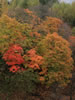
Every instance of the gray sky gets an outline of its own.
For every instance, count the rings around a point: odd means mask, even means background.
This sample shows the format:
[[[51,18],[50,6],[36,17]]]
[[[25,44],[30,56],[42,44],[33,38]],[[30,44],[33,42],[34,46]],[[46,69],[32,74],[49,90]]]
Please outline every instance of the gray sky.
[[[8,0],[9,2],[13,0]]]
[[[74,1],[75,1],[75,0],[59,0],[59,1],[63,1],[67,3],[72,3]]]

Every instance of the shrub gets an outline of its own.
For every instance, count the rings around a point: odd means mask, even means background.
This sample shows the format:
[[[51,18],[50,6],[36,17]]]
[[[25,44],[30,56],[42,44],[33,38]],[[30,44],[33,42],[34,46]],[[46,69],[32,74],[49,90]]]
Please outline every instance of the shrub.
[[[62,20],[55,18],[50,17],[46,17],[46,19],[42,21],[39,25],[35,27],[35,30],[39,32],[39,33],[46,34],[56,32],[58,32],[58,30],[61,24],[63,23]]]
[[[13,86],[14,88],[13,92],[17,87],[21,89],[25,89],[25,85],[27,89],[31,91],[29,88],[34,87],[40,82],[40,83],[51,86],[54,83],[58,83],[58,85],[66,85],[71,77],[71,73],[73,66],[73,61],[71,57],[71,51],[69,47],[69,43],[64,39],[56,33],[53,32],[58,32],[60,27],[63,23],[60,19],[49,17],[48,17],[44,20],[39,20],[37,16],[33,15],[33,12],[28,10],[29,9],[25,9],[25,11],[27,14],[27,18],[25,23],[20,23],[14,19],[11,18],[5,15],[3,15],[0,19],[0,51],[2,56],[6,63],[5,69],[6,69],[4,73],[1,73],[2,77],[3,77],[2,82],[6,82],[3,84],[6,84],[4,88],[10,87]],[[9,92],[11,88],[9,88]],[[33,20],[33,24],[32,22]],[[28,85],[29,84],[31,85]]]
[[[32,44],[28,41],[30,41],[30,38],[29,40],[25,37],[31,34],[28,33],[31,32],[31,28],[26,24],[22,24],[16,21],[16,20],[9,17],[5,15],[3,15],[0,19],[0,52],[3,53],[8,49],[10,45],[14,44],[18,44],[22,46],[23,47],[27,47],[25,46],[29,47],[27,46]]]
[[[37,16],[36,16],[35,12],[30,11],[29,9],[24,9],[18,8],[14,10],[10,10],[8,13],[9,16],[11,17],[15,17],[17,21],[22,22],[20,23],[25,23],[29,24],[30,28],[31,26],[32,31],[39,33],[43,35],[45,35],[49,33],[58,32],[59,35],[68,40],[69,36],[72,34],[71,29],[69,25],[65,23],[61,20],[57,18],[53,17],[46,17],[46,15],[44,19],[41,19]]]
[[[16,90],[21,92],[22,91],[30,93],[34,93],[36,88],[36,85],[38,84],[34,84],[39,82],[38,79],[38,75],[35,71],[34,73],[32,69],[29,69],[29,70],[18,73],[13,74],[9,73],[8,75],[6,74],[1,73],[3,74],[0,73],[0,81],[1,79],[0,90],[3,94],[4,93],[10,94],[10,95],[16,91]]]
[[[61,3],[57,4],[59,3],[57,3],[53,5],[52,10],[56,15],[55,17],[61,18],[62,19],[66,22],[72,26],[75,26],[75,13],[74,15],[75,11],[75,7],[73,6],[75,6],[75,2],[71,3],[73,4]]]
[[[72,30],[72,35],[75,36],[75,27],[73,27]]]
[[[37,50],[40,55],[43,56],[44,60],[45,58],[44,65],[42,68],[44,70],[41,72],[40,73],[45,80],[46,84],[58,83],[59,84],[64,85],[69,82],[69,78],[71,77],[72,66],[73,62],[71,55],[71,50],[69,48],[69,43],[64,39],[60,36],[59,36],[55,33],[51,34],[49,34],[43,39],[38,43],[38,47]]]

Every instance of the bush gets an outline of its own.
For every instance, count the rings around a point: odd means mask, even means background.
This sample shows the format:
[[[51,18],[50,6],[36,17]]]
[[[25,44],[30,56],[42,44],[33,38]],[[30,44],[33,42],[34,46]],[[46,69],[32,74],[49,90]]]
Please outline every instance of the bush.
[[[21,9],[19,8],[17,9],[13,10],[15,11],[11,10],[9,11],[8,14],[10,17],[15,17],[17,21],[22,22],[20,23],[25,23],[29,24],[30,27],[31,25],[32,31],[37,32],[43,35],[45,35],[49,33],[57,32],[59,35],[68,40],[70,35],[72,34],[70,26],[62,21],[62,20],[59,19],[54,17],[46,17],[46,15],[44,19],[39,19],[41,18],[37,17],[35,13],[27,9],[23,10],[25,9]]]
[[[19,0],[15,0],[13,1],[12,2],[10,8],[28,8],[32,6],[38,5],[39,4],[39,0],[25,0],[17,1]]]
[[[16,21],[16,20],[9,17],[5,15],[3,15],[0,19],[0,52],[3,53],[8,49],[10,45],[14,44],[18,44],[22,46],[23,47],[27,47],[25,46],[29,47],[27,46],[32,44],[29,42],[31,40],[29,39],[30,40],[26,39],[26,35],[30,35],[29,32],[31,32],[31,28],[26,24],[22,24]]]
[[[44,20],[39,20],[37,16],[33,15],[33,12],[32,12],[27,9],[25,9],[25,10],[27,14],[26,18],[29,18],[25,20],[28,22],[26,23],[20,23],[14,19],[4,15],[1,17],[0,18],[0,51],[2,56],[1,59],[3,58],[6,63],[5,66],[3,61],[2,65],[3,64],[5,68],[5,71],[0,73],[3,78],[1,78],[1,82],[4,84],[0,84],[3,89],[3,85],[6,92],[7,88],[9,88],[8,92],[9,91],[15,91],[16,88],[28,91],[33,91],[33,89],[39,82],[42,84],[51,86],[54,83],[58,83],[58,85],[66,85],[71,77],[71,73],[73,66],[73,61],[71,57],[71,51],[69,47],[69,43],[64,39],[62,37],[55,33],[53,32],[58,32],[60,27],[63,23],[60,19],[49,17],[48,17]],[[34,21],[33,23],[31,22]],[[43,31],[40,31],[41,30]]]
[[[56,15],[56,17],[63,19],[63,20],[72,26],[75,26],[75,2],[71,3],[73,4],[61,3],[57,4],[59,3],[57,3],[53,5],[52,10]]]
[[[73,27],[72,30],[72,36],[75,36],[75,27]]]
[[[0,87],[0,91],[3,93],[7,93],[11,95],[11,94],[15,92],[15,90],[22,91],[30,93],[34,93],[36,89],[37,83],[39,82],[38,79],[38,75],[35,71],[34,73],[32,69],[30,69],[28,70],[23,72],[12,74],[11,73],[5,74],[1,73],[3,74],[0,74],[0,78],[1,82]]]
[[[40,55],[43,56],[44,60],[45,58],[43,69],[42,73],[41,71],[40,73],[45,80],[46,84],[50,84],[57,83],[63,85],[64,85],[69,82],[69,79],[71,76],[72,67],[73,61],[71,57],[71,50],[69,48],[69,43],[64,39],[60,36],[59,36],[55,33],[51,34],[49,34],[43,39],[38,43],[38,48],[37,50]]]

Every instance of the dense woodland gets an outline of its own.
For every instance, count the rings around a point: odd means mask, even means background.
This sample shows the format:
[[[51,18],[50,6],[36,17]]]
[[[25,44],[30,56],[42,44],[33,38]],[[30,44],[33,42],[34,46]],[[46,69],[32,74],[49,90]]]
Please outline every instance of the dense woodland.
[[[57,0],[8,0],[10,1],[4,0],[0,0],[0,100],[75,100],[75,2],[72,2],[72,4],[61,2]]]

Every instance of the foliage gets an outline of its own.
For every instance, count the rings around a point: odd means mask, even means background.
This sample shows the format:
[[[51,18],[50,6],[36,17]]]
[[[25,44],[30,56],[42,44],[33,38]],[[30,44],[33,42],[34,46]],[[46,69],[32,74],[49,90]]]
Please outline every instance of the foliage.
[[[13,7],[18,8],[16,7],[21,8],[28,8],[32,6],[38,5],[39,4],[39,0],[13,0],[11,4],[10,8],[15,8]]]
[[[45,85],[49,85],[50,86],[54,83],[58,83],[58,85],[66,85],[71,77],[71,73],[73,66],[73,61],[71,57],[71,51],[69,47],[69,43],[59,35],[59,30],[64,23],[63,21],[57,18],[47,17],[45,18],[47,19],[42,20],[34,14],[35,13],[27,9],[24,10],[25,14],[25,18],[23,23],[22,21],[21,23],[14,18],[11,18],[6,15],[2,15],[2,17],[0,17],[0,43],[1,61],[3,57],[3,59],[2,63],[4,66],[5,67],[4,72],[1,71],[2,78],[3,76],[2,82],[6,82],[3,85],[5,84],[5,89],[6,91],[8,87],[10,91],[15,91],[16,88],[21,89],[19,90],[23,89],[27,91],[31,91],[31,88],[35,88],[35,87],[39,82]],[[61,29],[62,33],[60,31],[60,34],[67,34],[63,31]],[[13,86],[15,88],[10,88],[9,87]],[[58,33],[58,34],[54,33],[54,32],[58,32]],[[5,66],[4,62],[5,60],[6,64]],[[64,29],[63,27],[62,29]],[[9,86],[8,84],[9,82]]]
[[[22,56],[21,55],[23,51],[23,50],[20,46],[16,45],[12,45],[8,50],[8,51],[4,53],[3,58],[6,62],[7,65],[10,66],[12,66],[8,69],[12,72],[16,72],[20,69],[20,65],[23,64],[24,61]]]
[[[33,11],[36,13],[37,17],[38,16],[42,19],[44,19],[47,15],[48,17],[50,13],[49,8],[49,6],[47,5],[37,5],[39,6],[34,6],[29,9]]]
[[[74,2],[71,4],[62,3],[58,4],[59,3],[54,4],[53,8],[52,6],[52,11],[55,12],[56,16],[57,17],[61,18],[66,22],[73,26],[75,25],[74,21],[75,23],[75,2]]]
[[[33,32],[34,31],[36,33],[38,33],[39,38],[40,36],[39,32],[40,33],[44,35],[45,34],[46,35],[48,33],[58,32],[58,34],[62,36],[64,38],[68,40],[69,36],[72,34],[71,29],[69,25],[65,23],[61,20],[57,18],[53,17],[47,17],[44,19],[43,20],[41,19],[37,16],[36,16],[35,12],[33,12],[28,9],[22,10],[24,9],[16,9],[12,11],[11,9],[8,13],[8,15],[11,17],[15,17],[17,21],[21,22],[22,23],[28,23],[31,27]]]
[[[1,73],[5,72],[6,68],[7,68],[6,63],[2,58],[2,54],[0,52],[0,73]]]
[[[32,49],[28,51],[27,52],[24,56],[21,56],[21,55],[23,52],[23,50],[20,46],[16,45],[11,45],[13,46],[9,47],[8,51],[5,52],[3,56],[3,58],[6,62],[7,65],[12,67],[9,68],[9,71],[14,73],[15,72],[22,70],[22,71],[26,69],[26,67],[28,67],[34,69],[40,69],[40,65],[42,65],[43,61],[43,57],[36,54],[36,51],[33,49]],[[22,67],[21,64],[24,64],[25,68]]]
[[[46,34],[56,32],[58,32],[58,30],[61,25],[62,24],[63,24],[62,20],[55,18],[50,17],[46,17],[46,19],[42,21],[39,25],[35,27],[35,31],[36,29],[39,33]]]
[[[30,45],[29,48],[31,45],[30,40],[31,39],[27,39],[26,36],[27,34],[28,36],[30,31],[31,33],[31,28],[26,24],[22,24],[17,22],[16,20],[9,17],[5,15],[3,15],[0,19],[0,52],[3,53],[6,51],[11,44],[18,44],[22,46],[23,47],[24,47],[28,48],[28,45]]]
[[[75,36],[75,27],[73,27],[72,30],[72,36]]]
[[[69,41],[69,38],[72,34],[72,30],[70,26],[66,23],[62,23],[64,24],[61,24],[58,30],[58,34],[64,38]]]
[[[28,67],[34,69],[40,69],[40,65],[42,65],[43,61],[43,57],[36,54],[36,51],[33,49],[32,49],[28,51],[26,55],[24,55],[24,58],[26,63],[24,64],[27,64]]]
[[[14,18],[15,17],[18,22],[22,23],[26,23],[30,25],[32,29],[33,28],[35,28],[33,27],[40,23],[40,18],[38,16],[37,17],[35,13],[28,9],[17,8],[14,10],[9,10],[8,12],[8,16]]]
[[[6,74],[1,73],[3,74],[0,73],[0,79],[2,84],[0,84],[0,90],[2,93],[6,93],[10,94],[10,95],[16,91],[16,90],[21,92],[22,91],[32,93],[34,93],[36,88],[36,84],[34,84],[38,82],[38,76],[36,72],[32,73],[34,72],[30,69],[29,70],[22,72],[14,74],[13,75],[9,73],[8,75]]]
[[[50,1],[48,0],[40,0],[40,3],[43,4],[43,5],[48,3]]]
[[[40,4],[29,8],[36,13],[36,15],[43,19],[47,16],[51,16],[53,12],[52,12],[51,8],[56,2],[59,3],[58,0],[39,0],[40,2]]]
[[[3,13],[7,12],[7,1],[5,0],[0,0],[0,17]]]
[[[50,4],[52,7],[53,3],[58,2],[58,0],[39,0],[42,5],[44,5],[48,4],[46,5]]]
[[[70,81],[68,80],[71,76],[71,73],[70,73],[72,69],[72,65],[73,61],[71,57],[71,50],[69,48],[69,43],[61,37],[59,36],[55,33],[51,34],[48,34],[45,38],[40,41],[38,45],[38,49],[37,49],[39,54],[43,56],[45,60],[44,67],[45,71],[44,71],[45,73],[42,72],[41,74],[44,79],[45,77],[46,81],[45,80],[46,84],[51,84],[57,82],[55,83],[59,83],[63,85],[64,85]]]
[[[51,7],[54,3],[58,2],[58,0],[20,0],[22,1],[18,0],[13,0],[10,4],[10,8],[28,8],[40,5],[43,4],[41,5],[46,5]]]
[[[53,86],[55,89],[57,86],[61,86],[60,88],[65,86],[69,83],[71,78],[72,78],[73,65],[75,65],[75,38],[74,33],[75,35],[75,2],[71,3],[73,4],[58,3],[58,0],[13,0],[8,6],[6,0],[1,0],[0,3],[0,95],[1,97],[1,93],[10,95],[15,94],[15,90],[18,94],[18,91],[26,93],[32,93],[30,94],[36,93],[36,96],[41,93],[41,90],[39,94],[39,89],[37,90],[38,87],[41,88],[46,86],[46,88],[42,90],[48,89],[49,90],[48,86]],[[7,12],[7,8],[8,9],[8,13],[9,14],[5,15]],[[69,24],[70,25],[72,26],[70,28]]]
[[[7,15],[12,18],[14,18],[19,22],[24,23],[25,21],[26,14],[23,8],[18,8],[14,9],[9,9]]]
[[[75,36],[70,36],[69,39],[70,44],[72,51],[75,51]]]

